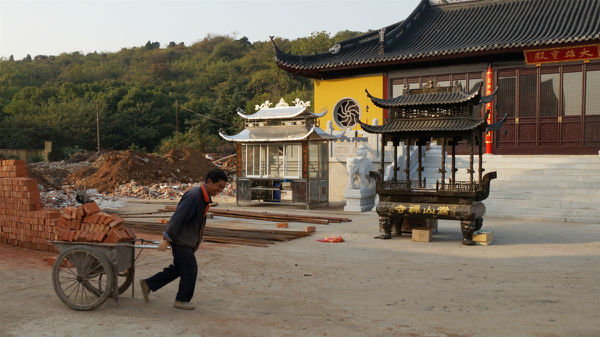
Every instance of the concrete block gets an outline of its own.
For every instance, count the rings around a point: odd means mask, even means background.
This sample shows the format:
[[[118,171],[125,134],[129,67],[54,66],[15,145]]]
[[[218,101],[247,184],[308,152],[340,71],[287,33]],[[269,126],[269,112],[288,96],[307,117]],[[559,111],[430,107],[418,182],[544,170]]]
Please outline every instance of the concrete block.
[[[412,241],[415,242],[429,242],[431,241],[433,228],[413,228],[412,231]]]
[[[488,245],[492,243],[493,241],[493,231],[491,230],[480,230],[473,233],[473,240],[476,244],[481,245]]]

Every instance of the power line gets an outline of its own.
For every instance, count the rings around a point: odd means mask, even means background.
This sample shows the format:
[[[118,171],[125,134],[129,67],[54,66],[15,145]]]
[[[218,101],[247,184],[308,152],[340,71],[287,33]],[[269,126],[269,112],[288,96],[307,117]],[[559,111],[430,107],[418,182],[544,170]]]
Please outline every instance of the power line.
[[[192,110],[183,106],[181,106],[181,109],[183,109],[200,115],[206,118],[220,123],[229,125],[233,126],[234,124],[231,122],[224,120],[219,119],[206,114],[203,114]]]
[[[119,145],[131,139],[136,136],[140,133],[156,123],[164,116],[171,111],[168,110],[158,117],[153,121],[145,127],[141,129],[140,130],[129,137],[116,144],[111,147],[111,149],[114,149]]]

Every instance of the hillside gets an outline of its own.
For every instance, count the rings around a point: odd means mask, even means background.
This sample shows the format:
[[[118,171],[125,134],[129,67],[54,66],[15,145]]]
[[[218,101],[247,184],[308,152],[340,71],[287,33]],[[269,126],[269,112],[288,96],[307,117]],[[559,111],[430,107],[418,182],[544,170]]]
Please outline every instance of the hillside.
[[[312,100],[312,81],[294,76],[276,67],[271,43],[262,41],[251,43],[244,37],[238,39],[227,36],[208,36],[191,46],[173,42],[166,46],[148,41],[145,46],[121,50],[115,53],[63,54],[56,56],[39,55],[18,60],[12,58],[0,60],[0,148],[39,148],[45,140],[52,140],[54,148],[52,159],[61,159],[76,151],[96,149],[96,115],[99,119],[100,147],[107,150],[129,149],[165,153],[177,146],[186,145],[201,151],[214,152],[223,143],[216,133],[221,127],[230,134],[243,127],[235,112],[237,107],[252,112],[254,106],[267,100],[274,101],[283,96],[288,102],[297,97],[303,100]],[[277,44],[283,49],[299,55],[325,51],[337,42],[359,34],[346,31],[332,36],[325,32],[314,33],[309,37],[291,41],[278,39]],[[180,132],[175,140],[176,128]]]

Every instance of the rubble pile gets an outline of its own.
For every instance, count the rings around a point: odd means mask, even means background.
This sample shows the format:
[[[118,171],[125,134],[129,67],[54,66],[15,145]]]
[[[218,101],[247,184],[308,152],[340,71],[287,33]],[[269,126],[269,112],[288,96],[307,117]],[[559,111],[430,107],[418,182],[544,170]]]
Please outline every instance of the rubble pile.
[[[181,149],[172,150],[162,157],[172,162],[176,167],[181,175],[186,178],[191,182],[202,182],[208,173],[209,172],[217,167],[212,161],[212,156],[208,156],[190,148],[179,148]],[[181,180],[181,182],[185,182],[185,180]]]
[[[98,158],[91,166],[83,168],[72,173],[63,182],[72,186],[77,189],[95,188],[102,193],[110,192],[120,185],[134,180],[144,184],[150,184],[159,181],[180,181],[181,178],[174,164],[163,158],[134,151],[129,150],[124,152],[113,152]]]
[[[180,198],[183,194],[199,184],[153,184],[148,186],[140,185],[137,182],[133,181],[132,182],[118,186],[115,190],[108,194],[110,197],[122,197],[142,199],[171,199],[171,200]]]
[[[179,184],[184,183],[195,183],[203,181],[206,174],[216,166],[202,154],[190,148],[173,150],[163,157],[129,150],[124,152],[111,152],[98,157],[90,166],[79,169],[65,178],[64,183],[69,184],[78,189],[94,188],[103,193],[110,193],[121,185],[135,181],[137,185],[148,186],[159,183]]]
[[[203,182],[207,173],[218,166],[212,162],[213,156],[207,155],[190,148],[181,148],[160,156],[132,151],[105,151],[100,153],[87,151],[74,154],[67,161],[33,163],[28,165],[30,176],[35,178],[40,186],[42,203],[45,207],[58,209],[76,204],[75,197],[75,190],[86,190],[91,200],[97,202],[101,208],[115,208],[122,207],[124,203],[120,198],[158,199],[178,199],[187,191]],[[235,170],[235,156],[228,156],[223,168],[230,172]],[[229,196],[234,196],[236,184],[229,183],[222,194]]]
[[[57,162],[39,162],[27,164],[28,176],[37,180],[38,184],[42,186],[44,190],[54,190],[61,189],[63,184],[64,179],[72,173],[85,167],[89,167],[91,163],[86,161],[78,162],[59,161]]]
[[[76,190],[64,189],[66,190],[57,190],[41,191],[40,194],[42,203],[45,208],[60,209],[69,206],[77,205],[76,196]],[[119,198],[108,196],[98,193],[98,191],[94,189],[90,189],[85,191],[91,201],[95,202],[103,209],[108,208],[113,209],[125,206],[125,202]]]
[[[155,184],[147,186],[141,185],[134,181],[130,182],[130,183],[121,185],[112,192],[107,195],[109,197],[115,197],[132,198],[148,200],[155,199],[168,199],[172,200],[181,198],[186,192],[195,187],[200,185],[200,183],[186,184]],[[231,180],[220,194],[222,196],[235,196],[236,182]]]

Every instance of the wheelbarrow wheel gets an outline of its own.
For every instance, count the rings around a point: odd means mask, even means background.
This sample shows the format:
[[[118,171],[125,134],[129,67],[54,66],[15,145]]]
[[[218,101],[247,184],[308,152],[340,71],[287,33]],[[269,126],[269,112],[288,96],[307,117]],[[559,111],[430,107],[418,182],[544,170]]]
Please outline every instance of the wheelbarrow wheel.
[[[106,257],[90,248],[85,246],[75,246],[67,248],[58,256],[53,268],[53,286],[58,297],[69,307],[76,310],[91,310],[96,308],[103,304],[108,298],[112,292],[113,280],[113,275],[110,263]]]
[[[133,281],[133,277],[132,268],[127,269],[118,273],[118,293],[119,295],[125,292],[131,285]],[[96,287],[95,284],[86,281],[82,284],[88,290],[98,296],[102,293],[102,290]],[[113,297],[113,293],[109,293],[109,297]]]
[[[119,279],[118,293],[121,294],[125,292],[131,285],[133,281],[133,268],[129,268],[119,273],[118,274]]]

